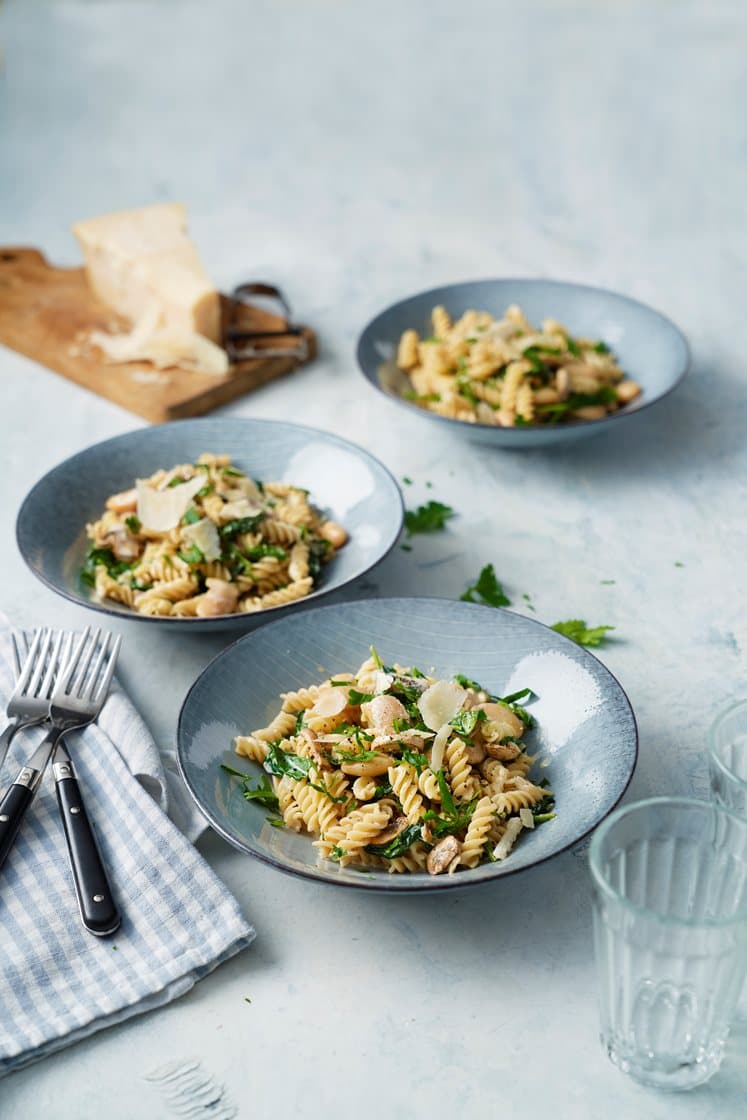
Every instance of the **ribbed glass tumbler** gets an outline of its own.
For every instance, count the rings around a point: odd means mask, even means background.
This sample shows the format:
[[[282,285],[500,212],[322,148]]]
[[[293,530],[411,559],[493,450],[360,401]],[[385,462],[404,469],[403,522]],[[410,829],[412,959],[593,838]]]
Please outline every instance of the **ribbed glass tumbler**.
[[[656,798],[618,809],[597,829],[589,849],[594,901],[594,930],[603,1047],[614,1064],[640,1082],[663,1089],[689,1089],[709,1079],[719,1068],[747,965],[747,821],[713,804],[687,799]]]
[[[741,816],[747,818],[747,701],[741,701],[724,711],[714,722],[709,732],[709,765],[712,796],[717,802]]]

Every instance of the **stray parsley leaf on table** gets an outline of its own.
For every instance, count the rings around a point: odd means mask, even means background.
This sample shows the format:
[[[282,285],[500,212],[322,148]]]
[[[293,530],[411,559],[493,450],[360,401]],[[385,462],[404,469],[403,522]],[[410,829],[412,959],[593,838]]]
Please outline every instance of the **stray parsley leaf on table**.
[[[459,598],[464,601],[496,607],[510,606],[511,603],[496,575],[492,563],[483,567],[475,583],[469,586]]]
[[[445,528],[446,521],[455,515],[455,511],[450,506],[437,501],[431,500],[427,503],[420,506],[415,510],[407,510],[405,514],[405,525],[409,536],[421,533],[427,533],[439,531]]]
[[[606,638],[607,631],[614,630],[613,626],[604,625],[591,628],[587,627],[586,620],[573,619],[554,623],[551,628],[583,646],[599,646]]]

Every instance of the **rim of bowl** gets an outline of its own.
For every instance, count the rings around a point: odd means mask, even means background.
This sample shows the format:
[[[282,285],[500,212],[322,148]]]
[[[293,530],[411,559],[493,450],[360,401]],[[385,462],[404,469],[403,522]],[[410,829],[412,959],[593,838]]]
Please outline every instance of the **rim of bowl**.
[[[689,342],[681,328],[670,318],[648,304],[613,289],[561,280],[514,276],[510,277],[490,277],[436,286],[395,301],[380,311],[368,322],[359,335],[356,344],[356,360],[361,374],[371,386],[389,400],[428,419],[483,432],[512,433],[506,437],[519,441],[529,432],[560,431],[582,429],[596,431],[622,419],[637,415],[664,399],[679,387],[690,369],[692,358]],[[446,290],[498,282],[508,284],[527,283],[539,283],[586,292],[601,293],[633,306],[655,316],[670,327],[684,351],[680,372],[666,389],[632,409],[626,406],[607,416],[593,421],[572,420],[559,425],[532,425],[505,428],[478,422],[472,423],[440,415],[406,401],[398,394],[389,392],[380,385],[376,374],[369,375],[361,357],[364,337],[379,319],[410,300],[435,295]]]
[[[711,760],[728,779],[741,788],[747,790],[747,779],[742,778],[733,771],[725,762],[716,743],[716,736],[723,722],[736,712],[743,708],[747,713],[747,698],[734,703],[719,713],[710,726],[708,733],[708,747]]]
[[[333,433],[288,421],[267,420],[256,418],[201,417],[172,421],[160,425],[134,429],[91,445],[71,455],[48,470],[31,488],[23,499],[16,518],[15,531],[17,549],[30,571],[53,592],[76,604],[121,620],[156,624],[171,623],[182,629],[193,628],[198,630],[206,623],[212,624],[232,621],[239,625],[239,620],[262,619],[276,613],[284,613],[310,602],[316,602],[367,574],[387,557],[396,545],[404,524],[404,498],[393,474],[379,459],[362,447]],[[131,610],[126,611],[113,608],[58,585],[30,561],[28,552],[21,542],[21,522],[25,512],[38,490],[58,471],[94,450],[144,432],[159,431],[199,423],[206,419],[231,423],[289,428],[316,435],[353,451],[366,459],[380,470],[391,484],[398,501],[399,518],[397,528],[381,553],[370,563],[359,571],[331,587],[320,587],[301,599],[255,612],[250,617],[238,612],[203,619],[184,617],[143,615]]]
[[[747,834],[747,820],[717,803],[684,796],[658,796],[629,803],[616,809],[598,824],[594,832],[589,851],[589,867],[594,886],[606,897],[632,913],[666,926],[676,926],[682,928],[721,928],[747,922],[747,901],[733,916],[722,918],[706,918],[695,920],[660,913],[632,902],[618,891],[602,873],[601,847],[607,834],[620,820],[635,813],[653,808],[674,807],[689,810],[706,811],[715,817],[721,816],[732,821]]]
[[[179,711],[176,733],[176,758],[178,770],[192,799],[215,831],[234,848],[286,874],[326,885],[362,890],[396,893],[418,893],[460,889],[497,882],[509,876],[538,867],[580,843],[598,829],[616,809],[629,787],[637,766],[639,751],[638,724],[633,706],[623,686],[605,664],[585,646],[582,652],[598,664],[619,690],[625,702],[632,721],[633,741],[632,764],[621,789],[610,806],[594,824],[556,850],[523,867],[505,870],[499,875],[462,881],[456,876],[439,876],[409,884],[403,876],[398,876],[396,885],[391,882],[391,876],[383,879],[365,879],[361,874],[361,881],[336,880],[327,874],[322,875],[290,866],[282,861],[241,844],[201,802],[191,784],[182,757],[183,720],[190,697],[204,675],[222,658],[229,655],[235,646],[259,636],[262,630],[282,620],[271,620],[234,640],[211,658],[188,689]],[[413,602],[436,603],[460,603],[459,609],[490,611],[495,618],[496,608],[430,596],[384,597],[354,600],[355,605],[368,606],[384,603],[408,605]],[[552,630],[550,626],[515,611],[498,608],[499,613],[510,614],[544,630]],[[342,610],[350,603],[329,604],[315,608],[313,613]],[[553,630],[553,636],[578,651],[578,644]]]

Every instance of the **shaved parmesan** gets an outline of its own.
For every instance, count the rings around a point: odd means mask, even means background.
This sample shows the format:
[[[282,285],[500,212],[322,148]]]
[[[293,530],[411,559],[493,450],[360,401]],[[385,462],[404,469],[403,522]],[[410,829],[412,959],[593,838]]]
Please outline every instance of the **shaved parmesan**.
[[[205,484],[205,475],[201,474],[177,486],[160,491],[154,490],[145,480],[137,480],[136,486],[137,494],[137,515],[144,528],[158,532],[165,532],[177,526],[191,503],[194,496]]]
[[[510,852],[519,834],[523,827],[523,823],[520,817],[513,817],[507,822],[506,831],[494,848],[493,855],[496,860],[502,860],[506,858]]]
[[[158,369],[178,367],[195,372],[220,376],[228,373],[229,363],[226,351],[209,339],[195,332],[159,331],[149,334],[140,322],[131,332],[111,336],[101,331],[90,332],[90,341],[101,349],[112,363],[126,363],[138,361],[148,361]]]
[[[461,708],[467,696],[467,691],[451,681],[445,680],[438,680],[425,691],[418,700],[418,707],[425,723],[431,730],[438,731],[444,724],[448,724]]]
[[[447,722],[439,729],[434,740],[432,747],[430,766],[431,770],[435,773],[442,768],[445,747],[452,729]]]
[[[194,543],[204,556],[205,561],[209,562],[219,559],[222,551],[220,539],[216,525],[208,518],[203,518],[202,520],[184,527],[182,532],[184,537]]]
[[[533,829],[535,826],[534,815],[531,809],[527,807],[522,807],[519,812],[519,816],[523,826],[529,829]]]
[[[374,675],[374,685],[373,685],[375,694],[381,694],[387,692],[392,684],[394,679],[392,675],[381,670],[377,670]]]

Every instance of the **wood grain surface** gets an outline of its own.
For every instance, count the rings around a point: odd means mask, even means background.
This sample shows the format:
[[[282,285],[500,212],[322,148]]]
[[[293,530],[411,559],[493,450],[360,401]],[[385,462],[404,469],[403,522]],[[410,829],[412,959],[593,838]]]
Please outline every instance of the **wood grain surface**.
[[[0,342],[88,389],[155,423],[201,415],[296,369],[302,362],[296,357],[257,357],[232,364],[227,374],[220,376],[195,373],[179,369],[158,370],[145,361],[115,365],[108,363],[100,350],[85,341],[91,330],[126,329],[127,324],[96,300],[89,289],[83,268],[66,269],[54,268],[36,248],[0,248]],[[233,321],[243,329],[255,331],[284,329],[286,321],[260,308],[241,305]],[[309,351],[304,361],[312,360],[316,352],[316,338],[311,328],[301,329]],[[299,340],[291,336],[272,339],[272,345],[292,345]],[[224,325],[232,303],[223,297]]]

